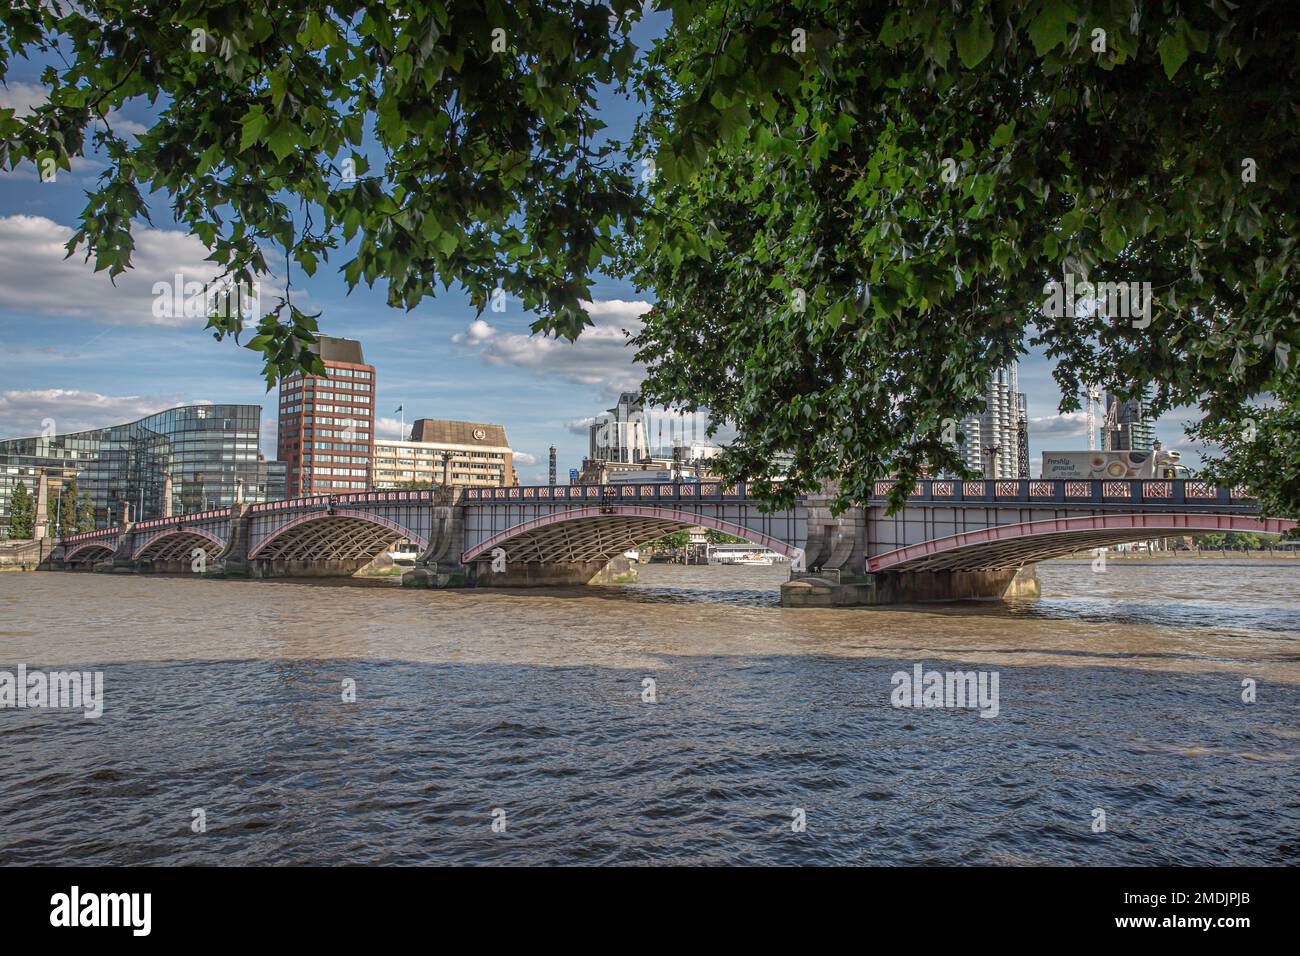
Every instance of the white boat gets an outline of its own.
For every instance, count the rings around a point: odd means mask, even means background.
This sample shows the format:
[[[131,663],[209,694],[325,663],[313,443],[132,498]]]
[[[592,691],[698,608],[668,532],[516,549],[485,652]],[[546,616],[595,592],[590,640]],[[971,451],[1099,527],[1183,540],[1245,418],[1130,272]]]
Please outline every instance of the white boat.
[[[623,553],[623,556],[634,563],[640,561],[640,553],[636,550],[628,550]]]
[[[773,559],[765,554],[757,553],[751,553],[737,556],[730,562],[736,565],[751,566],[771,566],[773,563]]]

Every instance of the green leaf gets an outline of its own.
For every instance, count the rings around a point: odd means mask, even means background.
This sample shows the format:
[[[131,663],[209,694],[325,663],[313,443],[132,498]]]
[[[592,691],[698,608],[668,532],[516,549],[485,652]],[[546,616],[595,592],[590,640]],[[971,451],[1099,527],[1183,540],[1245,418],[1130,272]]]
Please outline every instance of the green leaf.
[[[1168,79],[1172,79],[1186,60],[1189,54],[1185,34],[1180,25],[1162,39],[1157,48],[1160,59]]]
[[[1001,124],[997,127],[993,135],[990,139],[990,146],[996,148],[1007,145],[1013,138],[1016,126],[1016,122],[1013,120],[1007,123]]]
[[[1057,46],[1066,42],[1067,36],[1067,26],[1076,14],[1073,6],[1065,0],[1046,0],[1040,12],[1029,25],[1029,35],[1037,54],[1041,57]]]
[[[240,152],[246,151],[249,147],[260,140],[269,122],[268,118],[264,113],[261,106],[253,106],[245,115],[241,121],[242,127],[240,146]]]
[[[956,44],[959,57],[966,68],[973,68],[985,59],[991,51],[994,43],[994,35],[987,21],[985,10],[975,11],[970,20],[958,28]]]
[[[289,155],[294,152],[296,137],[299,131],[293,123],[281,119],[268,139],[268,144],[276,158],[282,161]]]
[[[435,244],[444,255],[450,255],[455,252],[459,244],[458,236],[453,231],[443,231],[438,236]]]

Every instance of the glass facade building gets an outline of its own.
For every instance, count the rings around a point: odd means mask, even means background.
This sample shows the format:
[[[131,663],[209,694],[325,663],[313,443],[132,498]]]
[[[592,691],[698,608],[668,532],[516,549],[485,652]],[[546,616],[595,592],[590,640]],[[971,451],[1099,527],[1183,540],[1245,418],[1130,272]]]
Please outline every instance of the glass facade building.
[[[226,507],[235,503],[238,494],[244,502],[282,500],[286,492],[285,464],[265,461],[259,453],[260,405],[192,405],[169,409],[131,423],[60,435],[0,440],[0,528],[7,527],[10,496],[20,480],[35,497],[39,480],[48,483],[50,502],[63,483],[75,476],[79,491],[89,492],[94,508],[96,528],[118,524],[128,504],[132,520],[144,520]]]
[[[1155,443],[1155,426],[1147,411],[1153,390],[1151,385],[1143,385],[1132,399],[1123,399],[1111,392],[1106,392],[1106,410],[1102,446],[1103,450],[1131,450],[1152,451]]]

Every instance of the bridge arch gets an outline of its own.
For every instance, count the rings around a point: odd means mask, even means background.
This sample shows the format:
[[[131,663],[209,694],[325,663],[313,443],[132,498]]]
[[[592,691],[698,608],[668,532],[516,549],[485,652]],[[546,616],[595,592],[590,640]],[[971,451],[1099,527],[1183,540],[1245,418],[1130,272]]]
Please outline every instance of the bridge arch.
[[[705,527],[745,539],[792,558],[799,554],[798,548],[782,540],[746,527],[708,515],[666,507],[616,505],[566,510],[540,516],[500,532],[464,552],[461,563],[469,564],[498,547],[506,549],[511,563],[584,562],[609,559],[677,530],[692,527]]]
[[[1107,514],[1051,519],[997,526],[913,544],[868,558],[868,572],[949,570],[956,571],[1005,570],[1091,548],[1102,547],[1161,537],[1220,532],[1283,533],[1296,527],[1296,521],[1218,514],[1147,513],[1143,514]]]
[[[249,551],[249,559],[314,560],[356,560],[376,557],[402,538],[410,540],[423,551],[429,547],[427,538],[388,518],[362,511],[347,509],[334,509],[330,511],[315,511],[300,515],[273,530]]]
[[[194,527],[174,527],[161,530],[149,537],[136,548],[132,556],[135,561],[144,558],[161,561],[188,560],[195,548],[200,548],[206,552],[209,559],[217,558],[224,550],[227,543],[208,530]]]
[[[65,552],[63,560],[67,562],[72,562],[94,560],[100,560],[112,557],[115,552],[115,542],[106,542],[102,540],[93,540],[80,543]],[[104,552],[98,555],[94,552]]]

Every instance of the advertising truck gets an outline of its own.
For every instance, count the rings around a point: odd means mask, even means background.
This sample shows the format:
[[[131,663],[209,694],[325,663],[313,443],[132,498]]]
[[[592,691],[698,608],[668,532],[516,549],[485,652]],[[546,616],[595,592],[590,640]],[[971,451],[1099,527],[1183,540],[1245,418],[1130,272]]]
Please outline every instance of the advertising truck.
[[[1161,450],[1150,451],[1043,451],[1041,478],[1056,479],[1184,478],[1189,476],[1188,468],[1178,463],[1180,456],[1178,452]]]

